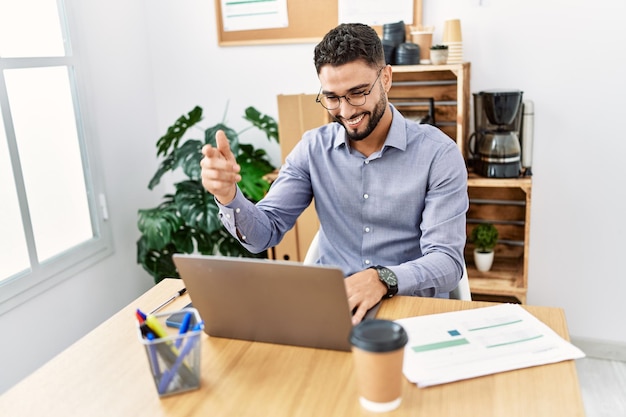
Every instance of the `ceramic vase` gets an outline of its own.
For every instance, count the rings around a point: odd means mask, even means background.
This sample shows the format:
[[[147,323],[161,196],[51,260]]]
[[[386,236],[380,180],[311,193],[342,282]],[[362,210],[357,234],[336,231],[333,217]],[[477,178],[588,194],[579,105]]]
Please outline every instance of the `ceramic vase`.
[[[441,65],[446,64],[448,57],[448,49],[431,49],[430,52],[430,59],[432,64],[435,65]]]
[[[481,252],[475,248],[474,253],[474,261],[477,269],[482,272],[486,272],[490,270],[492,266],[494,258],[494,251],[488,252]]]

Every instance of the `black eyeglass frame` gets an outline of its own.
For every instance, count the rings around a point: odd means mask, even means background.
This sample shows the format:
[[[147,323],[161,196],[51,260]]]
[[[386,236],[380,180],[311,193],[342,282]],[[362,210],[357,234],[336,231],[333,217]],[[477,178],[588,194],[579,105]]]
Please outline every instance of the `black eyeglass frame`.
[[[337,106],[330,108],[324,105],[320,97],[322,94],[322,88],[321,86],[315,101],[323,107],[328,110],[334,110],[338,109],[341,105],[341,99],[344,99],[346,102],[355,107],[360,107],[366,104],[367,96],[371,94],[379,79],[382,71],[385,67],[381,67],[378,71],[377,77],[370,87],[369,91],[362,93],[358,94],[359,97],[363,96],[363,103],[359,104],[353,104],[348,96],[356,94],[351,93],[341,96],[333,96],[334,99],[337,99]]]

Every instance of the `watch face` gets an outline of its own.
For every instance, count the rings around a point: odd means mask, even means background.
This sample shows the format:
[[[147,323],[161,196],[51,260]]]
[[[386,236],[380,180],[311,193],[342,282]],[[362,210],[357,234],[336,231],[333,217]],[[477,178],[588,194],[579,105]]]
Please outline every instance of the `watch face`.
[[[379,274],[379,278],[389,287],[397,286],[397,279],[396,275],[389,269],[384,267],[382,268],[377,268]]]

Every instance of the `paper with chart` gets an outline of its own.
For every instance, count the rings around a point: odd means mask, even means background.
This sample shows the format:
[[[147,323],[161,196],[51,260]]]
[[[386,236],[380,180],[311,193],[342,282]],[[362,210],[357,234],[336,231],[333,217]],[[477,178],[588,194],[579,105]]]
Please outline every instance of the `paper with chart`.
[[[289,23],[288,17],[287,0],[273,0],[269,1],[249,0],[232,1],[226,0],[221,0],[222,22],[224,31],[239,31],[288,27]]]
[[[585,357],[584,353],[561,337],[546,325],[517,304],[503,304],[495,306],[395,320],[408,332],[409,340],[405,349],[403,372],[407,379],[421,387],[429,386],[506,371]]]

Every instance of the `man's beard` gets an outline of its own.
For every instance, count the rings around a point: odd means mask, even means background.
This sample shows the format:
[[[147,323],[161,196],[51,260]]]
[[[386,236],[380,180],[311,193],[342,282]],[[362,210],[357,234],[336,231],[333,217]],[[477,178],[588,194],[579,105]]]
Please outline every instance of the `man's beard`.
[[[370,135],[377,126],[381,119],[385,111],[387,104],[386,96],[382,94],[377,104],[373,110],[373,112],[366,112],[362,114],[370,113],[369,121],[364,131],[355,131],[350,129],[344,122],[344,118],[333,117],[335,121],[341,124],[344,128],[346,132],[346,136],[353,141],[360,141],[364,139]]]

